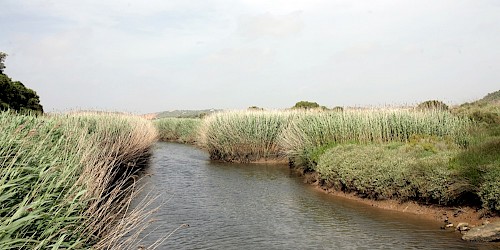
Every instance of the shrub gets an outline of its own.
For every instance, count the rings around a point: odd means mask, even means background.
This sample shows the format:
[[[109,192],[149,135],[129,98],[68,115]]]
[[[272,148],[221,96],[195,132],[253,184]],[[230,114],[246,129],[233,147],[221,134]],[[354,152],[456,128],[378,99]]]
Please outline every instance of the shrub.
[[[497,164],[490,167],[491,169],[485,173],[484,180],[480,187],[479,191],[479,195],[483,203],[483,207],[487,208],[494,211],[500,211],[500,164]]]
[[[419,104],[416,108],[418,110],[435,110],[448,111],[449,109],[449,108],[444,102],[436,100],[428,100],[430,101],[425,101]]]
[[[257,106],[252,106],[248,108],[248,110],[253,111],[263,111],[264,109],[265,108],[261,108]]]
[[[474,111],[469,115],[471,119],[477,122],[484,123],[489,125],[493,125],[500,124],[500,114],[498,113],[488,112],[480,110],[476,110],[478,111]]]
[[[419,145],[414,145],[393,143],[385,145],[357,145],[353,144],[336,146],[326,151],[320,157],[318,163],[314,168],[328,185],[342,191],[354,192],[363,197],[378,199],[390,199],[413,200],[443,204],[452,204],[461,193],[467,191],[467,182],[457,179],[453,171],[449,170],[448,165],[449,158],[458,151],[449,149],[436,152],[429,152]]]
[[[303,101],[299,101],[291,108],[294,109],[309,109],[320,108],[320,106],[319,104],[315,102]]]

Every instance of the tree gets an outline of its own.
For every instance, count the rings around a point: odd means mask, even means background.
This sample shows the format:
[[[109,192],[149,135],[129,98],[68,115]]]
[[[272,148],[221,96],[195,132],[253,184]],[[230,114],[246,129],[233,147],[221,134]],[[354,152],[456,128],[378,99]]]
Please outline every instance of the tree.
[[[6,53],[0,51],[0,74],[3,74],[3,71],[5,68],[4,62],[7,55]]]
[[[296,103],[295,106],[292,107],[292,109],[308,109],[319,108],[320,106],[319,104],[315,102],[304,101],[300,101]]]
[[[25,85],[18,81],[13,81],[2,71],[0,75],[0,111],[10,110],[14,110],[25,113],[34,112],[38,114],[43,112],[43,108],[40,102],[39,97],[35,91],[24,86]],[[5,69],[3,62],[6,56],[6,54],[0,51],[0,69]]]

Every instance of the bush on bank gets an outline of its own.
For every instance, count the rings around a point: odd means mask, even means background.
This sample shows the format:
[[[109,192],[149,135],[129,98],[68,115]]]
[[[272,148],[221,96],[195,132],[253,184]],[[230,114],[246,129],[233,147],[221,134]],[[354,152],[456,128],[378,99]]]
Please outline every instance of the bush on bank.
[[[150,122],[136,117],[110,114],[82,114],[34,117],[3,112],[0,115],[0,200],[0,249],[56,249],[107,248],[118,247],[123,243],[122,236],[131,230],[135,222],[132,218],[125,216],[134,190],[134,178],[147,159],[148,150],[156,139],[156,131]]]
[[[461,197],[468,195],[472,191],[466,181],[449,168],[449,160],[457,154],[459,150],[456,145],[434,141],[433,143],[441,144],[433,148],[429,148],[430,142],[417,141],[413,143],[393,143],[382,145],[367,144],[369,145],[350,144],[335,146],[327,150],[319,157],[317,165],[312,168],[318,172],[322,181],[329,187],[348,192],[354,192],[363,197],[375,199],[389,199],[410,200],[447,205],[460,202]]]

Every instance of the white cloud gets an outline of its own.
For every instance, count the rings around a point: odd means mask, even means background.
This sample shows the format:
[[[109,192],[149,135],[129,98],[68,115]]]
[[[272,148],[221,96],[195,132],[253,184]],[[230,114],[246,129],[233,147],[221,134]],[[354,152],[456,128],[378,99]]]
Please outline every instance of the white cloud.
[[[241,35],[246,36],[251,38],[266,37],[279,37],[277,38],[285,37],[299,33],[303,27],[303,23],[300,16],[302,12],[296,11],[286,15],[274,15],[267,13],[255,16],[245,16],[241,17],[239,21],[238,30]]]
[[[223,73],[218,71],[228,72],[233,71],[237,72],[254,73],[260,69],[267,66],[267,64],[271,62],[273,58],[273,53],[271,49],[267,48],[262,49],[254,48],[240,48],[236,49],[230,48],[228,49],[224,49],[209,55],[200,61],[207,69],[213,73],[215,70],[217,74]]]

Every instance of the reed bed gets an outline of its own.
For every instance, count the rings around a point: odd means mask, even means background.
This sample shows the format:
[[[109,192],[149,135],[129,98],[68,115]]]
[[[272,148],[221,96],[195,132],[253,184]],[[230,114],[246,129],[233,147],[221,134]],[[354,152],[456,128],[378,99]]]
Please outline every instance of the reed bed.
[[[147,160],[149,147],[156,141],[157,132],[150,122],[136,117],[112,114],[99,114],[85,113],[47,117],[32,117],[3,112],[0,116],[0,210],[0,249],[80,249],[85,248],[106,249],[124,245],[128,240],[121,237],[136,226],[140,216],[136,212],[133,218],[127,215],[131,199],[135,191],[134,179]]]
[[[420,111],[400,109],[376,109],[371,110],[352,110],[341,112],[304,112],[291,121],[281,135],[279,144],[289,157],[301,164],[307,164],[315,150],[327,145],[352,143],[361,144],[374,143],[378,144],[392,142],[408,142],[412,136],[418,135],[425,136],[435,136],[443,138],[450,138],[460,145],[466,146],[468,138],[468,131],[471,123],[468,119],[457,117],[446,111],[433,110],[425,111]]]
[[[216,113],[205,118],[200,129],[200,139],[201,145],[207,149],[210,155],[211,159],[232,162],[250,162],[262,159],[277,158],[284,157],[278,145],[278,139],[283,129],[289,122],[293,118],[296,113],[292,112],[265,111],[232,111],[228,112]]]
[[[340,111],[233,111],[215,113],[201,120],[201,124],[188,134],[198,134],[197,143],[209,152],[211,159],[232,162],[252,162],[264,159],[286,158],[295,166],[318,172],[319,181],[330,187],[350,192],[355,192],[364,197],[379,199],[415,200],[425,202],[444,204],[460,204],[465,203],[482,206],[493,211],[500,211],[498,180],[499,173],[498,154],[498,137],[491,137],[487,142],[470,133],[478,125],[471,118],[455,115],[447,111],[433,109],[420,111],[413,109],[363,109]],[[162,126],[158,129],[176,130],[180,125]],[[183,121],[171,120],[171,124]]]
[[[445,111],[434,110],[426,111],[380,109],[376,110],[351,110],[342,112],[332,111],[236,111],[218,113],[207,117],[200,128],[201,144],[207,148],[212,158],[217,160],[249,162],[263,158],[281,157],[285,155],[294,161],[298,160],[300,164],[307,164],[307,159],[313,151],[326,145],[352,143],[373,143],[408,142],[412,136],[419,135],[446,138],[452,138],[457,144],[465,146],[468,138],[468,129],[471,124],[469,120],[455,116]]]
[[[153,123],[157,129],[159,133],[159,139],[163,141],[174,141],[182,143],[195,143],[198,139],[199,135],[198,134],[199,130],[202,120],[197,118],[163,118],[154,121]]]

